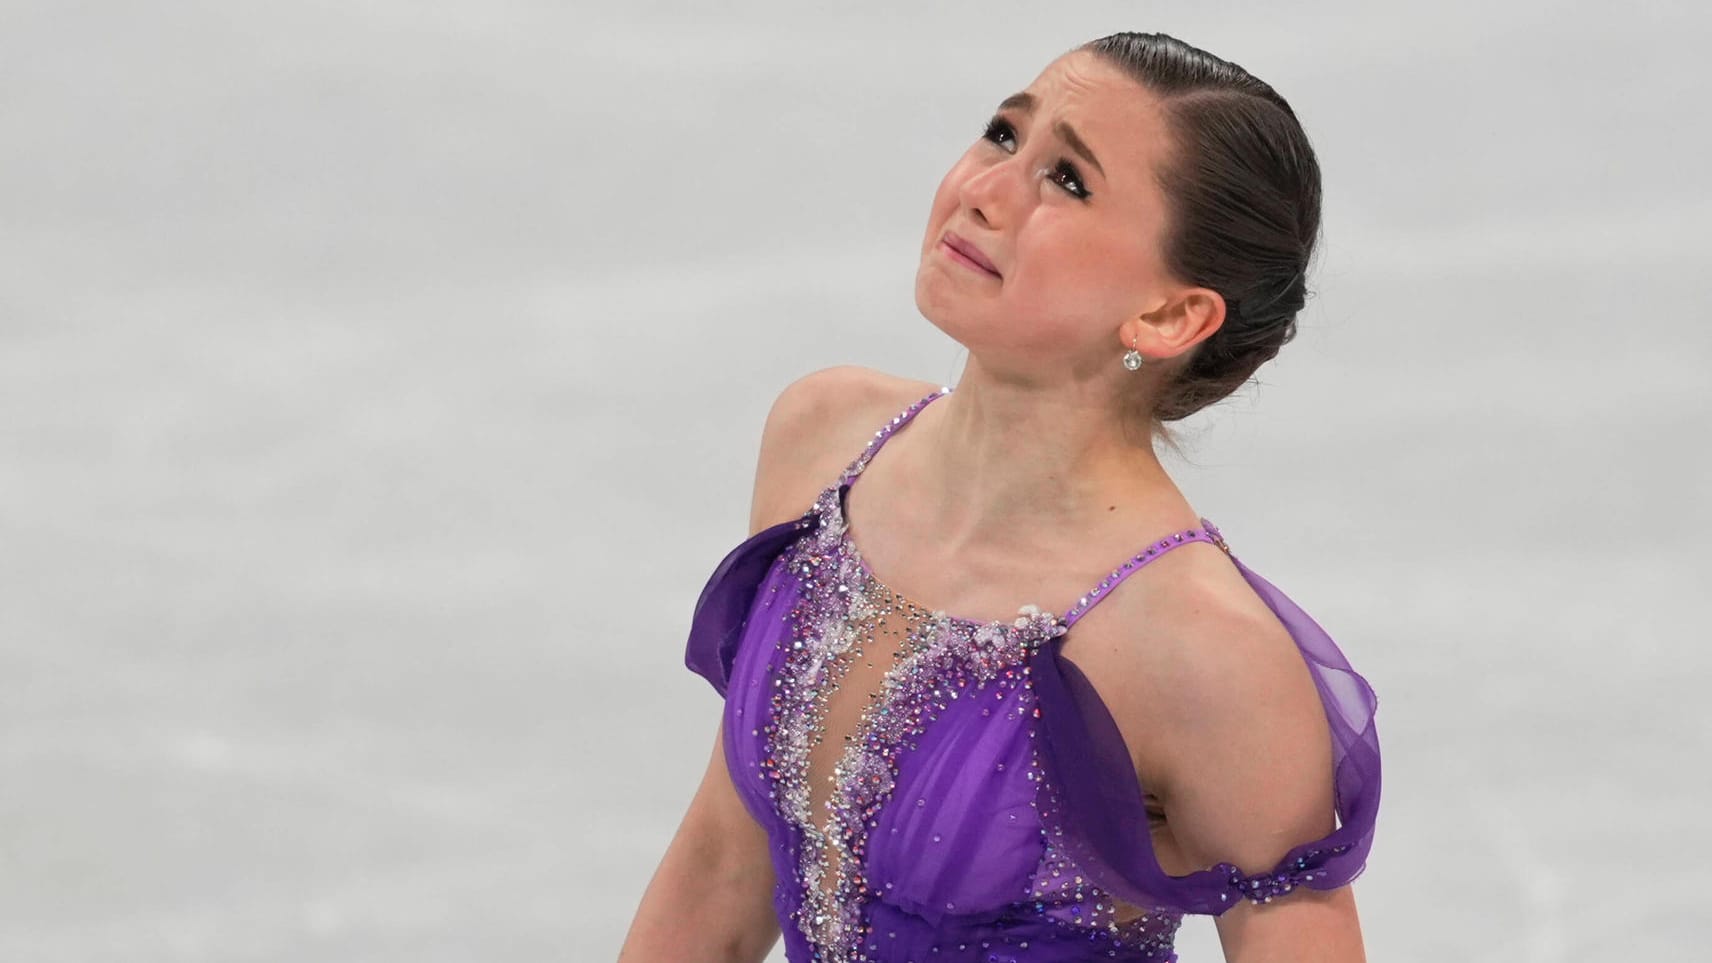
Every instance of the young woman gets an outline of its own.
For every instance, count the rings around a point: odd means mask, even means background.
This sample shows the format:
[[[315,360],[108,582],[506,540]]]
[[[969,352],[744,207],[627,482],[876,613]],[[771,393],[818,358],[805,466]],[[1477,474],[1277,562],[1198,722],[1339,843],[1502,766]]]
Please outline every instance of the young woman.
[[[778,397],[764,427],[750,536],[720,562],[696,603],[685,661],[726,699],[707,774],[643,898],[620,961],[762,960],[782,933],[790,961],[1167,961],[1183,914],[1214,915],[1227,960],[1364,960],[1351,882],[1364,868],[1378,811],[1380,767],[1373,692],[1322,629],[1277,588],[1241,563],[1216,527],[1188,504],[1154,453],[1170,423],[1227,396],[1293,337],[1320,222],[1320,175],[1311,146],[1286,101],[1241,68],[1165,35],[1123,33],[1091,42],[1056,59],[1023,91],[1007,98],[936,191],[922,248],[915,297],[924,316],[968,349],[968,362],[954,389],[844,366],[801,377]]]

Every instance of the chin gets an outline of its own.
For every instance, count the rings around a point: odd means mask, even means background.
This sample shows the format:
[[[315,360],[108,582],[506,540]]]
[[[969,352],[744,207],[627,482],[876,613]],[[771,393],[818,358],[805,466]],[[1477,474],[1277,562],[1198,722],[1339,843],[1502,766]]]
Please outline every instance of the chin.
[[[915,304],[920,315],[952,340],[967,349],[972,339],[978,340],[978,330],[984,322],[972,313],[967,306],[953,303],[941,292],[921,283],[918,275],[915,297]]]

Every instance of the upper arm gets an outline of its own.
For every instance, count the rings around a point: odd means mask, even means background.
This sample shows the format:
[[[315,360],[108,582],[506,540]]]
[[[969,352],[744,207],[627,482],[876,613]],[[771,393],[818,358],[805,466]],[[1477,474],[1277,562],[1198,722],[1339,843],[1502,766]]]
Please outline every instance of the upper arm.
[[[683,831],[701,858],[708,864],[727,866],[737,871],[762,875],[772,872],[765,831],[744,806],[729,772],[724,751],[724,723],[722,719],[716,726],[712,752],[701,781],[686,812]]]
[[[1135,730],[1125,736],[1141,749],[1138,767],[1159,800],[1181,865],[1169,870],[1179,874],[1224,862],[1234,864],[1246,875],[1272,871],[1292,848],[1324,837],[1336,828],[1332,743],[1326,712],[1307,666],[1286,628],[1271,615],[1202,599],[1192,617],[1174,620],[1173,655],[1148,668],[1170,682],[1150,689],[1156,705],[1131,720],[1151,727],[1152,737]],[[1215,918],[1228,961],[1313,959],[1341,963],[1365,960],[1352,892],[1347,885],[1327,892],[1301,886],[1264,904],[1241,901]]]
[[[772,900],[776,880],[766,833],[745,808],[725,764],[723,748],[724,722],[716,727],[712,756],[699,785],[644,894],[619,955],[620,962],[685,959],[706,954],[722,959],[760,961],[781,935]]]

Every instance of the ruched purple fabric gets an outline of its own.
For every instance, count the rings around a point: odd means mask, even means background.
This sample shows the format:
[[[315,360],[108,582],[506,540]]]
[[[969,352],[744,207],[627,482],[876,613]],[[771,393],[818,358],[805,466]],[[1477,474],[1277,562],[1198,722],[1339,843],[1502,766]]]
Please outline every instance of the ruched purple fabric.
[[[943,387],[893,419],[802,517],[766,528],[740,543],[718,564],[695,604],[684,660],[724,698],[724,757],[743,803],[768,836],[778,882],[774,897],[788,960],[805,961],[1175,961],[1172,938],[1183,914],[1219,915],[1241,901],[1270,902],[1301,886],[1324,890],[1346,885],[1364,870],[1377,822],[1381,772],[1373,690],[1319,625],[1280,590],[1237,560],[1212,524],[1158,542],[1083,598],[1067,617],[1025,614],[1012,625],[985,626],[939,613],[944,637],[891,677],[876,707],[867,749],[852,749],[839,799],[850,814],[851,878],[831,905],[819,893],[814,831],[804,826],[804,711],[826,679],[822,662],[838,656],[836,606],[861,589],[866,570],[843,531],[843,494],[884,441],[926,404],[950,391]],[[1196,539],[1218,544],[1293,636],[1322,697],[1332,735],[1337,828],[1323,838],[1303,841],[1275,865],[1250,874],[1226,861],[1179,877],[1164,873],[1153,851],[1141,786],[1115,720],[1086,676],[1060,652],[1070,625],[1120,581],[1159,554]]]

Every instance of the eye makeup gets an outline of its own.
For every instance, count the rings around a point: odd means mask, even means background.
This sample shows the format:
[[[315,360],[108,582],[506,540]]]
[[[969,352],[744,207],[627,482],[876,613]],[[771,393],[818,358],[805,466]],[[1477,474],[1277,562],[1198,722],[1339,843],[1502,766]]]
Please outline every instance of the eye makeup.
[[[1060,158],[1054,167],[1037,169],[1037,176],[1044,172],[1073,197],[1085,201],[1092,196],[1079,171],[1069,160]],[[981,137],[1005,149],[1000,141],[1006,137],[1014,142],[1016,138],[1015,128],[1001,116],[995,116],[987,122]]]

